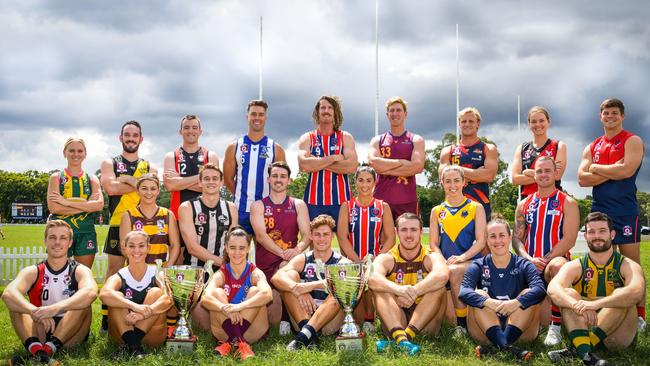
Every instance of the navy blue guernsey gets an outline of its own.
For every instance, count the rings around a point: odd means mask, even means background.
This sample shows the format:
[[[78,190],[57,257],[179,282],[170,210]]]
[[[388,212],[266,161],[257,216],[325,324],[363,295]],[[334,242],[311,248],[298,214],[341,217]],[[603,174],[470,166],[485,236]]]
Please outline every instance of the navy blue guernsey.
[[[487,256],[474,260],[467,269],[462,282],[459,297],[466,305],[478,308],[483,308],[485,302],[488,298],[475,292],[476,289],[481,289],[487,292],[492,299],[502,300],[518,299],[524,309],[537,304],[544,300],[546,291],[543,281],[534,265],[523,258],[513,254],[506,268],[497,268],[492,261],[491,254]],[[522,295],[518,294],[526,288],[531,290]]]
[[[305,263],[302,271],[299,274],[302,283],[318,281],[318,277],[316,275],[317,268],[316,261],[313,250],[304,253],[305,259]],[[318,305],[327,298],[328,294],[323,290],[317,289],[312,291],[311,290],[311,295]],[[342,259],[342,255],[338,252],[333,250],[330,258],[323,264],[327,265],[337,263]],[[325,279],[325,273],[320,272],[321,277]]]

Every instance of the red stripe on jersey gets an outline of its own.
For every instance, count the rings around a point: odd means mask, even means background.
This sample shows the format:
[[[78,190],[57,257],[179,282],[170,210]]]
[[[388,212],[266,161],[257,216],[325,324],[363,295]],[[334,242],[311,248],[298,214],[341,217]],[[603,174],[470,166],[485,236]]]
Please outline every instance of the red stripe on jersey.
[[[323,205],[332,205],[332,173],[329,169],[325,169],[321,171],[323,175]],[[323,146],[323,152],[325,157],[330,156],[330,136],[322,136]]]
[[[366,245],[361,245],[361,254],[360,258],[364,258],[368,253],[368,247],[369,239],[368,234],[370,221],[369,223],[369,214],[361,214],[361,227],[360,231],[361,237],[361,243]],[[362,212],[364,209],[366,212],[373,207],[372,203],[368,207],[362,208]]]
[[[375,245],[373,249],[373,255],[378,255],[380,251],[380,244],[382,225],[375,225],[373,234],[376,239],[375,241]],[[378,200],[373,200],[373,206],[379,210],[379,215],[377,216],[383,218],[383,202]]]
[[[346,176],[342,174],[338,174],[337,177],[338,194],[337,201],[340,203],[346,201],[346,195],[345,182],[344,177]],[[343,145],[344,137],[342,132],[338,131],[335,135],[337,138],[337,150],[343,155]]]
[[[37,277],[32,287],[28,292],[29,298],[30,303],[38,307],[42,307],[42,300],[43,282],[45,270],[45,262],[42,262],[36,265],[37,269]]]
[[[319,172],[314,172],[311,174],[311,178],[309,190],[309,204],[317,204],[317,195],[316,197],[318,183],[317,183],[319,176]],[[310,132],[310,142],[311,140],[310,151],[317,141],[317,137],[315,132]]]

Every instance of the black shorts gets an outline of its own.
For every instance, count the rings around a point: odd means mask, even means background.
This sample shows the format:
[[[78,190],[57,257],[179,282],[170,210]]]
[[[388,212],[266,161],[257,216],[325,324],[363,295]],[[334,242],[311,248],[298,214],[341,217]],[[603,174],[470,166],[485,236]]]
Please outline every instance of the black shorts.
[[[107,254],[119,256],[124,256],[121,252],[119,234],[119,227],[111,226],[109,229],[106,239],[104,249],[104,253]]]

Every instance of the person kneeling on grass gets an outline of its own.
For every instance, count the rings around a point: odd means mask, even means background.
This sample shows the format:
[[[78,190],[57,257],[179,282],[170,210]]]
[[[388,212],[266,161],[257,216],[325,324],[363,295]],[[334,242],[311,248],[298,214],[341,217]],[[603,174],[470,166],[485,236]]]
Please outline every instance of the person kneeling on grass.
[[[603,366],[608,364],[607,360],[600,359],[591,350],[606,348],[627,348],[633,343],[637,332],[637,318],[636,305],[644,296],[645,283],[643,271],[639,264],[613,250],[612,242],[616,235],[612,220],[605,214],[598,212],[591,212],[585,220],[585,238],[589,248],[588,253],[564,265],[548,286],[548,293],[555,304],[560,307],[563,321],[574,349],[566,349],[548,352],[548,357],[554,362],[577,356],[582,359],[584,364]]]
[[[68,347],[84,342],[88,337],[92,315],[91,304],[96,299],[97,285],[89,268],[69,259],[67,253],[73,242],[73,233],[71,227],[63,220],[50,220],[45,227],[45,245],[47,249],[47,259],[35,265],[28,266],[20,271],[15,279],[6,286],[1,298],[6,304],[9,311],[12,324],[18,336],[29,353],[30,357],[14,356],[7,364],[12,365],[20,365],[25,363],[31,358],[38,362],[49,363],[53,354],[64,347]],[[29,299],[24,298],[27,294]]]
[[[230,354],[233,348],[233,344],[236,344],[240,358],[244,360],[254,356],[250,343],[256,342],[268,333],[269,323],[266,305],[272,301],[272,291],[263,272],[252,263],[247,261],[250,248],[250,238],[242,226],[235,226],[228,231],[225,240],[226,244],[224,258],[224,263],[216,273],[206,288],[201,303],[209,312],[212,335],[220,342],[214,350],[215,355],[224,357]]]
[[[146,355],[142,345],[153,347],[161,346],[165,342],[167,334],[166,327],[166,314],[172,305],[172,299],[162,291],[162,284],[156,279],[156,267],[148,265],[145,260],[149,249],[149,237],[147,233],[141,230],[135,230],[127,234],[122,245],[122,251],[128,260],[128,266],[121,269],[107,280],[100,292],[99,298],[108,308],[108,328],[111,338],[117,343],[123,343],[127,352],[138,359]]]
[[[311,230],[310,235],[313,250],[296,256],[276,273],[271,280],[280,293],[291,318],[296,322],[300,330],[287,347],[287,351],[295,351],[305,347],[314,348],[318,347],[318,332],[325,334],[331,334],[339,330],[343,322],[344,315],[335,298],[325,292],[326,282],[318,280],[316,271],[318,271],[316,260],[320,260],[326,265],[334,264],[347,261],[341,254],[333,250],[331,246],[334,234],[335,222],[331,216],[322,214],[311,220],[310,226]],[[321,277],[326,276],[321,271]]]
[[[430,253],[428,247],[421,244],[422,222],[419,216],[413,213],[403,213],[396,221],[399,244],[395,246],[387,253],[381,254],[375,259],[373,272],[369,280],[369,287],[373,291],[375,307],[381,320],[383,329],[394,341],[397,346],[412,356],[419,353],[420,346],[411,342],[419,333],[437,334],[440,328],[446,307],[446,291],[445,286],[449,277],[449,270],[442,255],[437,252]],[[377,352],[382,352],[394,342],[380,339],[377,343]]]
[[[532,352],[512,346],[519,339],[526,342],[531,342],[537,338],[539,327],[539,303],[543,301],[546,295],[545,286],[535,266],[529,261],[510,252],[511,234],[509,224],[497,213],[487,225],[487,244],[491,254],[475,260],[468,267],[462,282],[459,296],[462,301],[469,306],[468,321],[468,330],[471,337],[482,344],[476,347],[476,353],[479,358],[496,350],[487,344],[489,343],[497,347],[499,351],[507,352],[521,360],[528,361],[532,356]]]

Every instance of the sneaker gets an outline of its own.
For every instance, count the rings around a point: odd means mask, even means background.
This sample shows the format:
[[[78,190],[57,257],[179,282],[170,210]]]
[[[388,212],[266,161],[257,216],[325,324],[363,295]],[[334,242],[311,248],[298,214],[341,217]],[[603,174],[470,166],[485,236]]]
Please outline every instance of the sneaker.
[[[317,336],[313,336],[310,341],[311,342],[307,345],[307,349],[310,350],[317,350],[319,346],[319,339]]]
[[[645,320],[641,317],[638,317],[637,324],[637,329],[639,333],[645,332],[647,324]]]
[[[467,334],[467,330],[462,326],[461,327],[460,325],[453,328],[453,338],[457,339],[461,339],[466,338]]]
[[[516,359],[527,362],[532,358],[533,354],[531,351],[521,349],[512,345],[507,345],[503,350],[507,352],[514,356]]]
[[[230,342],[222,342],[214,348],[213,352],[216,356],[220,356],[223,357],[227,356],[231,353],[232,349],[232,346]]]
[[[551,325],[552,326],[549,326],[547,334],[543,342],[545,346],[556,346],[560,344],[562,340],[561,332],[561,328],[559,326],[555,326]]]
[[[577,355],[573,349],[567,348],[563,348],[565,349],[556,350],[548,352],[547,354],[549,358],[552,363],[555,363],[572,359],[577,357]]]
[[[31,357],[24,356],[20,356],[16,355],[7,361],[7,365],[12,366],[21,366],[26,365]]]
[[[254,353],[251,347],[248,343],[243,340],[239,340],[237,343],[237,353],[239,353],[240,358],[242,361],[252,357],[254,357]]]
[[[286,350],[290,352],[294,352],[304,348],[306,348],[306,347],[303,343],[298,341],[294,339],[287,345]]]
[[[409,356],[413,356],[417,355],[420,351],[420,346],[414,343],[412,343],[408,341],[401,341],[397,346],[399,349],[405,351]]]
[[[35,359],[44,364],[49,364],[51,360],[51,353],[48,353],[44,347],[44,349],[37,351],[34,356]],[[49,350],[49,345],[48,348]],[[51,352],[51,348],[50,351]]]
[[[583,362],[585,365],[594,366],[606,366],[610,364],[604,359],[602,359],[591,352],[590,352],[585,355],[585,358],[583,358]]]
[[[483,356],[495,354],[497,350],[493,347],[488,345],[478,345],[475,349],[476,357],[478,358],[482,358]]]
[[[386,339],[380,339],[376,341],[376,347],[377,353],[382,353],[386,351],[393,343],[393,341]]]
[[[375,329],[374,323],[368,321],[364,321],[362,325],[362,329],[363,331],[366,335],[372,333],[374,333]]]
[[[147,354],[140,344],[139,346],[133,347],[129,349],[129,350],[131,357],[135,358],[136,359],[142,359],[147,356]]]
[[[281,336],[285,336],[291,334],[291,326],[290,322],[286,321],[281,321],[279,325],[279,335]]]

